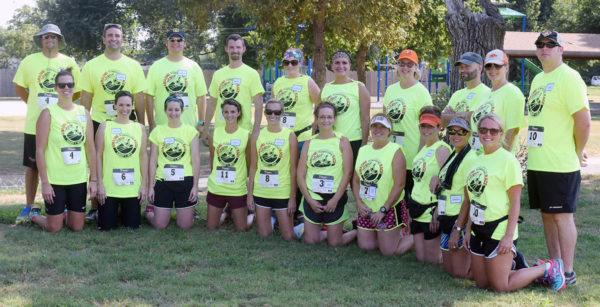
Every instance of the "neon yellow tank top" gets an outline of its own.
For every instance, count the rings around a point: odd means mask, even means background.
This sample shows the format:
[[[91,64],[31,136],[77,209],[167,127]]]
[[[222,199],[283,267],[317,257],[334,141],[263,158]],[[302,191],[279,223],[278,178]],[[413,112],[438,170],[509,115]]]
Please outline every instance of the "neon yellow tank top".
[[[82,183],[87,181],[88,174],[87,169],[87,161],[85,147],[87,120],[84,107],[79,105],[74,105],[73,109],[68,111],[63,109],[56,103],[47,107],[51,117],[47,146],[45,152],[47,175],[49,182],[56,185],[69,185]]]
[[[340,133],[351,141],[362,140],[362,133],[360,113],[359,86],[359,82],[355,81],[343,84],[333,84],[333,82],[327,83],[324,87],[321,94],[321,98],[323,102],[328,102],[335,106],[337,110],[337,120],[334,126],[334,130]]]
[[[212,163],[212,170],[208,180],[208,191],[216,195],[229,196],[242,196],[247,194],[246,178],[247,180],[246,149],[249,134],[248,130],[239,127],[234,133],[228,134],[224,127],[217,127],[214,132],[213,139],[214,155]]]
[[[308,81],[311,77],[304,75],[291,79],[285,76],[278,78],[273,85],[273,91],[277,99],[282,102],[285,114],[281,118],[281,125],[294,131],[298,131],[312,125],[312,116],[313,102],[311,99],[308,89]]]
[[[411,196],[413,200],[423,205],[427,205],[434,202],[437,202],[437,198],[435,194],[431,193],[430,188],[430,181],[433,176],[437,176],[441,167],[437,161],[436,154],[438,148],[444,146],[450,151],[449,145],[442,141],[438,141],[430,146],[424,146],[416,155],[412,165],[413,166],[412,173],[414,184]],[[429,213],[430,207],[425,213],[415,220],[419,222],[430,222],[432,216]]]
[[[343,156],[340,147],[340,136],[327,139],[319,139],[315,137],[310,141],[307,156],[307,172],[305,180],[309,192],[312,198],[316,200],[321,200],[322,198],[314,192],[328,194],[332,194],[336,193],[343,175]]]
[[[292,132],[290,129],[284,128],[278,133],[269,132],[266,127],[261,130],[256,142],[257,156],[257,169],[254,178],[253,195],[260,197],[274,199],[289,199],[291,190],[290,151],[289,137]]]
[[[104,141],[102,171],[102,177],[107,196],[120,198],[137,197],[141,184],[141,174],[139,154],[139,150],[146,150],[140,148],[142,141],[142,126],[138,123],[132,122],[128,124],[122,124],[112,121],[106,121],[104,135]]]

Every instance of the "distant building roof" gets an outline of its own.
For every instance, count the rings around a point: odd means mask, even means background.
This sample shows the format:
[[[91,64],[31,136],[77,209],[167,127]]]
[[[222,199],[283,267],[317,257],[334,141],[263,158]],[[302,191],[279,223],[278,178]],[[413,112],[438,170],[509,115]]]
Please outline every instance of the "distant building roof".
[[[564,50],[563,53],[564,58],[599,59],[600,59],[600,34],[570,33],[560,33],[563,43]],[[534,43],[539,35],[539,32],[518,32],[508,31],[505,33],[504,46],[504,50],[509,57],[525,57],[536,58],[535,52],[536,50]]]

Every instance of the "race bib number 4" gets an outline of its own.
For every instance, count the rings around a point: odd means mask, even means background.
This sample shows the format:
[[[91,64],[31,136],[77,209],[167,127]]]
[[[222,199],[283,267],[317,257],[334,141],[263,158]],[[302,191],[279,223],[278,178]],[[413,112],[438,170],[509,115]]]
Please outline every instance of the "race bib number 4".
[[[116,116],[117,114],[116,108],[114,102],[114,100],[107,100],[104,105],[105,107],[106,114],[110,116]]]
[[[292,129],[295,127],[296,113],[284,112],[280,119],[281,126],[285,127],[286,128]]]
[[[236,171],[235,167],[223,167],[217,166],[216,169],[216,174],[215,181],[218,183],[231,184],[235,184]]]
[[[56,94],[48,93],[41,93],[39,94],[38,95],[38,107],[39,109],[43,109],[48,106],[54,104],[58,102],[58,97]]]
[[[278,187],[279,185],[279,180],[278,171],[271,171],[261,170],[259,174],[259,183],[261,187],[272,188]]]
[[[77,164],[81,162],[81,147],[64,147],[60,149],[62,150],[61,151],[64,163],[67,165]]]
[[[485,223],[485,211],[487,207],[480,204],[475,201],[471,201],[470,212],[470,217],[472,222],[477,225],[484,225]]]
[[[481,147],[481,143],[479,138],[478,133],[474,132],[473,133],[471,140],[470,145],[472,149],[473,150],[478,153],[480,151]]]
[[[184,169],[183,165],[175,164],[166,164],[163,169],[164,179],[166,181],[183,181],[184,179]]]
[[[113,181],[116,186],[134,185],[134,169],[113,169]]]
[[[320,175],[314,175],[312,179],[312,188],[313,192],[320,193],[324,193],[329,194],[333,193],[334,181],[334,177],[332,176]]]
[[[372,185],[361,183],[359,189],[360,189],[359,194],[360,198],[363,199],[368,200],[372,200],[376,198],[377,192],[377,187],[376,185]]]
[[[393,131],[391,134],[391,141],[401,146],[404,146],[404,132]]]
[[[544,129],[544,127],[534,126],[529,126],[527,138],[527,146],[530,147],[542,147],[543,143]]]

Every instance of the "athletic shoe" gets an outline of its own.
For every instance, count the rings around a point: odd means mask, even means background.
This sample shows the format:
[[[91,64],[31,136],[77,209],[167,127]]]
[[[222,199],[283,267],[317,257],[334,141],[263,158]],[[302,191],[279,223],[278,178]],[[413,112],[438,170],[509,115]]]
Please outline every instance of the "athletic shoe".
[[[573,271],[574,272],[567,273],[565,272],[566,285],[576,285],[577,283],[576,273]]]
[[[22,210],[19,216],[16,217],[15,224],[19,224],[24,223],[29,221],[30,214],[32,207],[30,206],[25,206]]]
[[[536,284],[543,285],[548,285],[549,283],[546,275],[548,274],[544,273],[546,274],[542,277],[537,278],[535,281]],[[536,266],[545,265],[545,261],[542,260],[538,258],[538,259],[535,260],[534,266]]]
[[[524,268],[528,268],[529,266],[524,256],[521,252],[517,251],[514,257],[513,262],[513,270],[519,270]]]
[[[41,215],[41,205],[37,204],[35,204],[31,206],[30,219],[31,222],[32,221],[34,216],[37,216]]]
[[[272,230],[276,229],[275,228],[275,224],[276,226],[277,221],[276,217],[272,216],[271,216],[270,220],[271,222]]]
[[[93,221],[97,220],[98,213],[97,209],[90,209],[86,215],[85,218],[86,221]]]
[[[566,284],[563,263],[561,259],[547,260],[550,262],[551,266],[548,273],[548,278],[553,289],[558,292],[565,288]]]
[[[150,204],[147,204],[145,208],[144,215],[145,217],[147,214],[148,213],[153,213],[154,211],[154,206]]]
[[[298,239],[300,239],[302,236],[304,232],[304,223],[303,223],[296,225],[293,229]]]

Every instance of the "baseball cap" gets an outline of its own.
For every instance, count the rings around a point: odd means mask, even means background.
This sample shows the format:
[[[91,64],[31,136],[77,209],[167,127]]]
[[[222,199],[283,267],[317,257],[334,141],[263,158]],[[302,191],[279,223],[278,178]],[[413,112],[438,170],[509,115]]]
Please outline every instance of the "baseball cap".
[[[447,127],[459,127],[465,130],[470,132],[471,130],[469,122],[465,119],[461,117],[457,116],[451,120]]]
[[[416,64],[420,63],[419,62],[417,53],[414,50],[406,49],[401,52],[400,53],[397,59],[398,61],[404,59],[406,59]]]
[[[483,65],[483,60],[481,56],[477,53],[473,52],[466,52],[464,53],[463,53],[458,61],[456,61],[454,66],[459,66],[461,63],[469,65],[475,63],[482,65]]]
[[[42,47],[41,41],[41,37],[46,34],[50,33],[58,35],[60,38],[59,43],[59,47],[64,47],[66,44],[65,40],[62,34],[60,29],[57,25],[51,24],[47,24],[42,27],[42,29],[38,33],[33,36],[34,42],[35,42],[37,46]]]
[[[485,60],[485,64],[491,63],[501,65],[507,64],[508,62],[508,58],[507,56],[502,50],[498,49],[494,49],[486,54]]]
[[[381,124],[387,128],[391,130],[392,128],[392,126],[388,119],[386,117],[379,115],[374,117],[373,118],[370,123],[370,127],[371,126],[377,123]]]
[[[299,61],[302,61],[302,57],[301,52],[299,49],[293,48],[289,48],[291,49],[286,50],[284,54],[283,59],[286,60],[295,59]]]
[[[562,40],[560,34],[557,32],[549,30],[545,30],[543,31],[542,31],[536,40],[535,43],[537,43],[541,40],[543,39],[547,39],[559,45],[560,46],[562,46]]]
[[[174,29],[170,29],[167,33],[167,39],[170,39],[172,36],[177,35],[181,37],[181,38],[185,40],[186,38],[186,37],[182,29],[178,28],[172,28]]]
[[[435,127],[441,124],[441,119],[437,116],[433,114],[428,113],[424,113],[426,114],[421,115],[419,121],[419,125],[424,123],[432,126]]]

